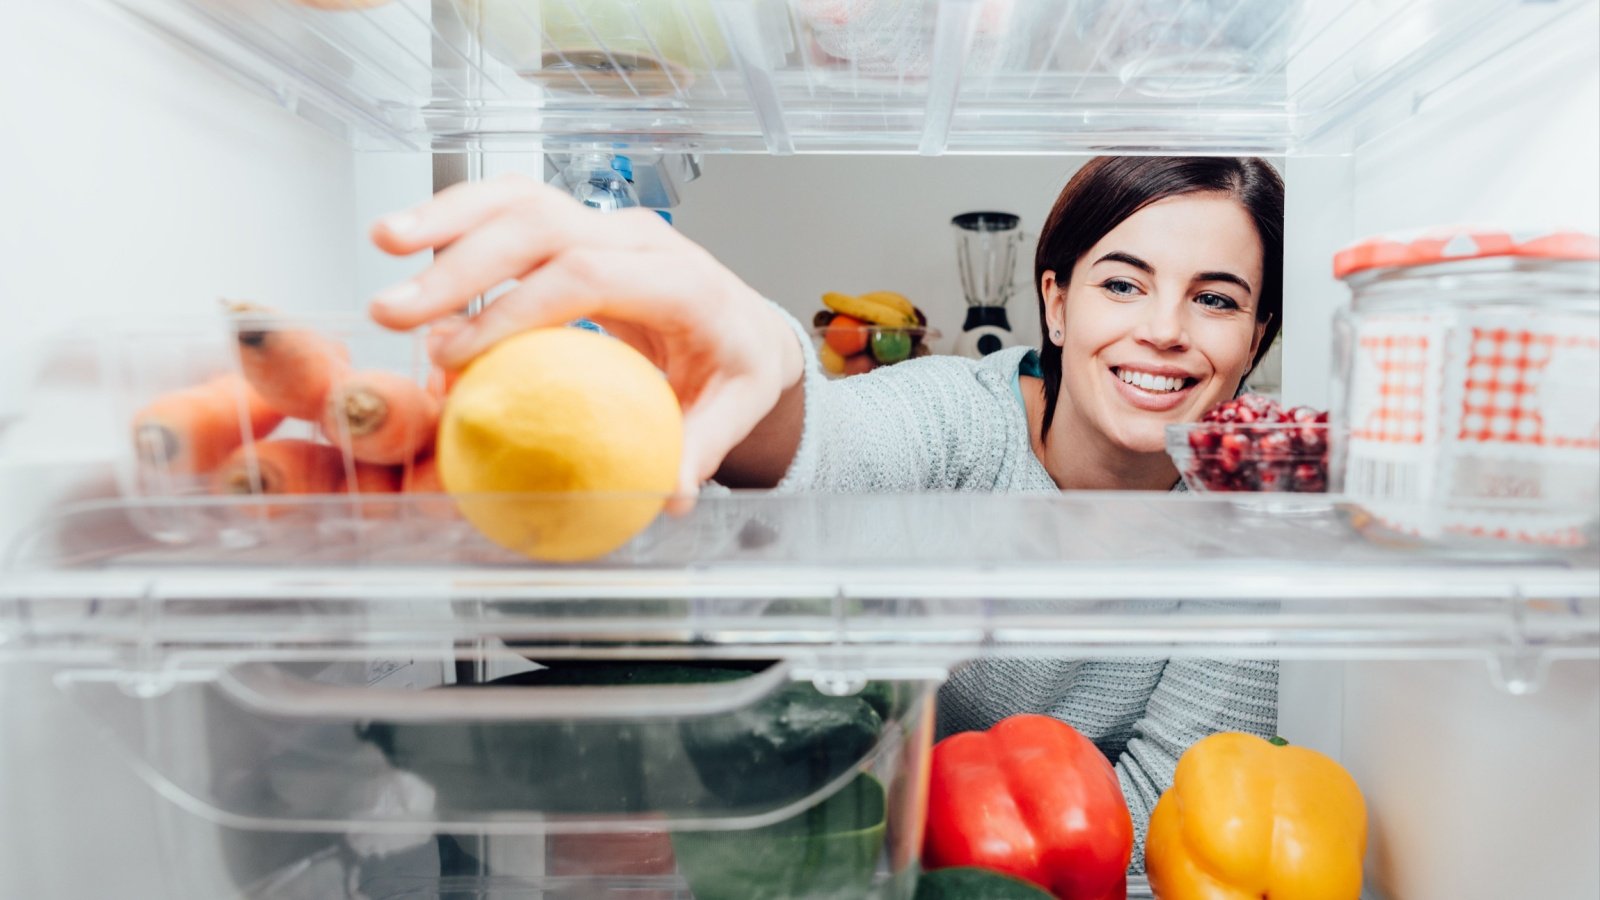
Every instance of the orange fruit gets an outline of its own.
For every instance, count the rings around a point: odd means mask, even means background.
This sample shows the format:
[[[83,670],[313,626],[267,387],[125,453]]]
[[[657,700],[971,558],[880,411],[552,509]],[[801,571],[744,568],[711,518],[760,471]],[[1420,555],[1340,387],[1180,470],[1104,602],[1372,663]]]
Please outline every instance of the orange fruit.
[[[834,317],[827,327],[825,333],[825,342],[842,357],[849,357],[865,350],[869,337],[869,330],[862,321],[847,315],[839,314]]]
[[[602,556],[622,546],[654,520],[676,484],[683,443],[682,418],[677,398],[666,380],[650,361],[619,340],[574,328],[549,328],[525,332],[499,343],[467,366],[445,403],[436,454],[439,478],[467,520],[490,540],[540,561],[582,561]]]

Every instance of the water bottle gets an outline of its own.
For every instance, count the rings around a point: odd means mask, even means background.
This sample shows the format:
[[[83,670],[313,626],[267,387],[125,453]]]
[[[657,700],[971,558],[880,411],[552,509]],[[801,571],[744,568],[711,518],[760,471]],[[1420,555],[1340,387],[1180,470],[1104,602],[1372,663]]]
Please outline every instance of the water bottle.
[[[570,185],[574,197],[587,207],[605,212],[641,205],[632,183],[632,167],[628,157],[600,152],[575,154],[564,171],[565,181]]]

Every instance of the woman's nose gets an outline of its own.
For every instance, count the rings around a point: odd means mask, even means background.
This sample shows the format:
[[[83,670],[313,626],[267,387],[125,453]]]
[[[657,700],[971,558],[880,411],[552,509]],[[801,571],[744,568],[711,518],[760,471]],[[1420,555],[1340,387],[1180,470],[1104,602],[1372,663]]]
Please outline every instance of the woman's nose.
[[[1145,313],[1134,336],[1140,341],[1162,350],[1185,349],[1188,341],[1183,313],[1184,309],[1182,300],[1156,296],[1152,302],[1145,304]]]

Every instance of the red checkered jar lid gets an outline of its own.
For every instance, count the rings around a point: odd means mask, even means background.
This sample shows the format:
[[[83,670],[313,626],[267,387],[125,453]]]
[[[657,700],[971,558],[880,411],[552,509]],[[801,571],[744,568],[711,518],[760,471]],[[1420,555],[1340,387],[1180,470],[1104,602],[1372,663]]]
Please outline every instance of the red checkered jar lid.
[[[1600,237],[1580,231],[1545,229],[1510,230],[1479,227],[1450,227],[1400,235],[1377,236],[1355,243],[1334,255],[1334,275],[1342,280],[1359,273],[1420,267],[1455,262],[1498,258],[1579,262],[1600,260]]]

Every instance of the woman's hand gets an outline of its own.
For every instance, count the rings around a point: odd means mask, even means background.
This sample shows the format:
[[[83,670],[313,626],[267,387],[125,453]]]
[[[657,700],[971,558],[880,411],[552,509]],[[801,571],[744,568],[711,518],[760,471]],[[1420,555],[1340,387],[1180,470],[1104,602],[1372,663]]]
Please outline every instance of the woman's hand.
[[[418,207],[383,218],[371,229],[374,242],[387,253],[404,256],[425,249],[440,249],[430,267],[412,279],[384,290],[370,303],[371,316],[382,325],[400,330],[438,322],[429,342],[430,355],[443,367],[455,370],[502,339],[525,330],[588,318],[637,349],[664,371],[685,413],[685,447],[678,491],[690,496],[774,409],[782,395],[799,382],[805,368],[795,333],[758,293],[649,210],[602,214],[585,208],[564,193],[523,175],[449,187]],[[472,299],[512,279],[518,282],[472,319],[454,318]],[[792,442],[763,440],[753,444],[783,446]]]

